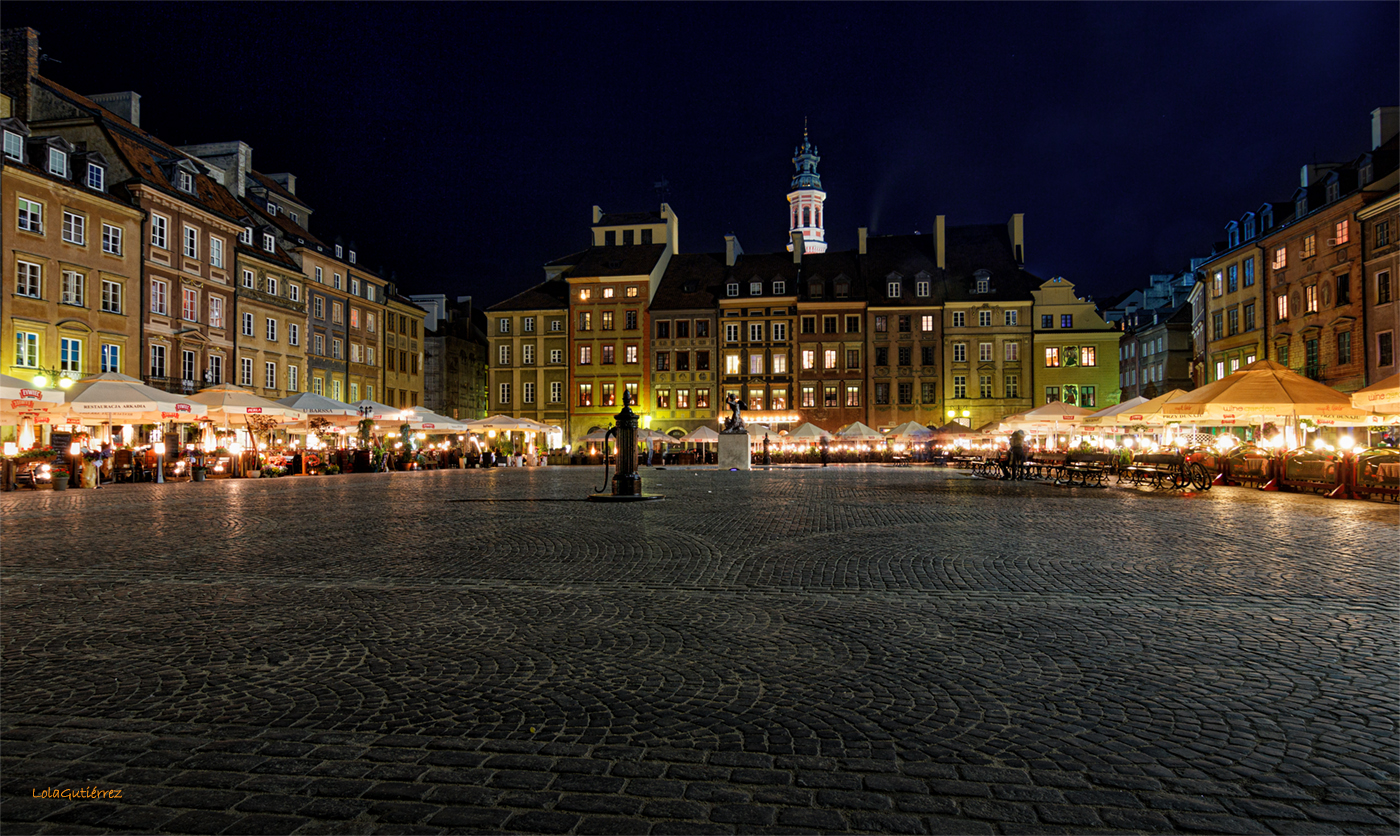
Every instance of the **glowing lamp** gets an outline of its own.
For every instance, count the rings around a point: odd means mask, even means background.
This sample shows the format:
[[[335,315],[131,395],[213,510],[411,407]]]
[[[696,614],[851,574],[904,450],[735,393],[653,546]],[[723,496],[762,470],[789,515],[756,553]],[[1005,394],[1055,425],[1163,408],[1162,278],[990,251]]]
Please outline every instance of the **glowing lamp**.
[[[18,455],[18,446],[16,442],[4,442],[4,455],[7,457],[12,457]]]
[[[1315,450],[1320,451],[1324,450],[1327,446],[1324,441],[1320,437],[1314,441],[1313,446]]]
[[[59,377],[58,384],[61,389],[68,389],[74,384],[74,380],[69,377]]]
[[[1351,451],[1355,446],[1355,441],[1353,437],[1349,436],[1342,436],[1338,442],[1338,446],[1344,451]]]
[[[69,453],[72,456],[76,456],[80,455],[82,451],[81,444],[75,441],[70,444]]]
[[[236,442],[228,446],[230,451],[235,456],[241,455],[244,451],[244,446]]]
[[[39,373],[32,378],[32,383],[36,386],[42,388],[47,386],[49,382],[48,378],[45,374]]]

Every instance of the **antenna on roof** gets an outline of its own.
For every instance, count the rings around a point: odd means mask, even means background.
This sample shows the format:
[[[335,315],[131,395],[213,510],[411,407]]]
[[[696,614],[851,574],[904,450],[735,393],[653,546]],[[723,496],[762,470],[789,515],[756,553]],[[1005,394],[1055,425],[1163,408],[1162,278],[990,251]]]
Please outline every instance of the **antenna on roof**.
[[[62,63],[61,60],[54,58],[47,53],[43,53],[40,57],[40,61],[41,63],[46,61],[56,63]]]
[[[669,183],[667,179],[663,177],[660,181],[654,181],[654,188],[659,196],[664,199],[669,193]]]

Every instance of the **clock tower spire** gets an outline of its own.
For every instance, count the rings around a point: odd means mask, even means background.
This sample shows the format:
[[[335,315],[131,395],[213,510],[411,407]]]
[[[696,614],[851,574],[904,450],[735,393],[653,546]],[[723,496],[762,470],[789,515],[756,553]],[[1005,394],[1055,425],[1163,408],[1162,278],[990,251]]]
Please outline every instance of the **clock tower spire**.
[[[826,194],[823,190],[817,167],[820,160],[817,150],[810,142],[805,117],[803,143],[795,151],[792,161],[796,170],[792,179],[788,199],[790,215],[789,242],[793,233],[801,233],[804,243],[804,253],[824,253],[828,247],[824,237],[824,202]],[[787,248],[790,252],[793,246],[790,242]]]

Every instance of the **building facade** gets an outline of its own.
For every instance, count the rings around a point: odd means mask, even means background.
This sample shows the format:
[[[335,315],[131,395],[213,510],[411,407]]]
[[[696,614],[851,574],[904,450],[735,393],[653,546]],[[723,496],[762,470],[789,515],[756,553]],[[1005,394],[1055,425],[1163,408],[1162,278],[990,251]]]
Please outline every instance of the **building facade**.
[[[411,295],[410,300],[427,312],[424,327],[424,404],[430,411],[459,420],[467,421],[488,417],[488,353],[487,322],[484,311],[475,306],[471,296],[461,296],[451,303],[443,294]]]
[[[1400,243],[1396,239],[1400,232],[1400,197],[1392,184],[1388,195],[1358,212],[1363,248],[1364,302],[1367,356],[1367,385],[1373,384],[1400,371],[1400,363],[1397,359],[1397,337],[1400,333],[1400,317],[1397,313],[1397,295],[1400,291]]]
[[[672,254],[649,309],[649,316],[655,360],[651,383],[655,407],[649,411],[651,429],[679,438],[702,426],[714,427],[718,409],[715,361],[717,356],[715,294],[723,283],[726,269],[724,254]]]
[[[490,362],[488,392],[490,405],[487,412],[525,418],[566,429],[570,426],[569,321],[569,284],[557,277],[489,307],[485,313],[489,343],[487,354]]]
[[[404,408],[424,405],[423,338],[425,311],[405,297],[399,296],[395,287],[390,284],[383,313],[386,324],[383,330],[383,387],[387,405]],[[360,381],[365,385],[374,385],[368,381],[377,365],[362,366]],[[352,296],[353,304],[358,308],[361,297]],[[368,325],[372,329],[378,327],[371,318]],[[375,333],[371,329],[369,339]],[[356,335],[352,327],[352,338]]]
[[[1045,282],[1034,292],[1033,319],[1034,358],[1037,368],[1036,376],[1035,406],[1058,402],[1094,409],[1110,406],[1119,402],[1117,354],[1120,334],[1100,317],[1093,303],[1075,295],[1073,284],[1062,278],[1054,278]]]
[[[4,155],[0,162],[0,210],[4,217],[3,279],[0,283],[3,313],[0,317],[0,372],[32,382],[42,374],[47,387],[57,387],[59,377],[77,379],[108,370],[138,377],[141,373],[141,290],[139,244],[142,234],[142,213],[109,193],[108,161],[98,152],[80,153],[58,136],[33,136],[20,118],[4,118],[0,123],[4,137]]]
[[[228,371],[233,382],[266,398],[276,400],[304,390],[306,376],[306,301],[305,280],[294,260],[273,242],[271,248],[251,246],[240,242],[236,250],[236,268],[237,278],[232,316],[235,324],[235,366]]]

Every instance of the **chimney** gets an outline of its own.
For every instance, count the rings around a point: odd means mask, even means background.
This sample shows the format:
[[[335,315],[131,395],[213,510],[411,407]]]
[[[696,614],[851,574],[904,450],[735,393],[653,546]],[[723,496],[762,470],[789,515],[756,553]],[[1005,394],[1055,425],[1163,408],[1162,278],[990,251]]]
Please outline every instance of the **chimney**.
[[[737,257],[742,255],[743,251],[736,237],[732,234],[728,234],[724,236],[725,243],[726,261],[726,267],[733,267],[736,261]]]
[[[937,215],[935,219],[935,227],[934,232],[936,253],[935,251],[936,265],[939,269],[946,269],[946,216],[942,215]]]
[[[1012,215],[1008,223],[1008,231],[1015,261],[1019,264],[1025,264],[1024,251],[1024,233],[1023,224],[1024,214],[1018,213]]]
[[[860,227],[858,230],[858,252],[861,256],[867,254],[867,246],[868,228],[864,227]]]
[[[595,204],[592,209],[593,216],[592,223],[597,224],[601,219],[603,213],[600,207]]]
[[[1400,107],[1391,106],[1378,108],[1372,112],[1372,150],[1378,148],[1397,135],[1397,121],[1400,116]]]
[[[241,141],[223,142],[181,146],[180,150],[212,165],[222,168],[228,174],[221,181],[225,187],[239,197],[245,197],[245,180],[252,167],[251,162],[252,147]]]
[[[803,236],[801,231],[794,231],[790,233],[792,245],[793,261],[794,264],[801,264],[803,254],[805,247]]]
[[[288,173],[267,174],[268,178],[280,184],[292,195],[296,195],[296,178],[294,174]]]
[[[91,95],[90,99],[119,117],[140,128],[140,95],[132,91]]]
[[[31,27],[4,30],[0,35],[0,90],[13,99],[12,114],[27,123],[31,120],[30,103],[30,79],[39,75],[39,64],[40,54],[38,41],[39,33]]]

